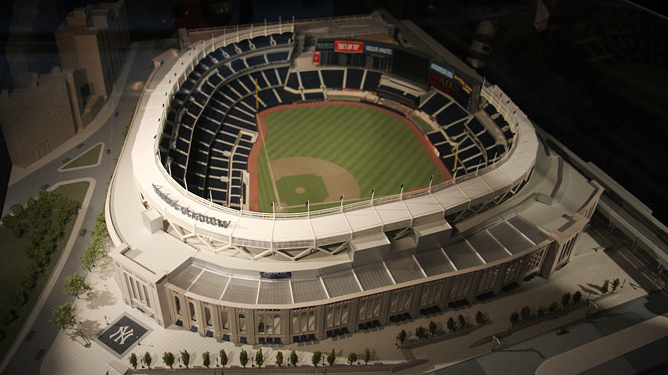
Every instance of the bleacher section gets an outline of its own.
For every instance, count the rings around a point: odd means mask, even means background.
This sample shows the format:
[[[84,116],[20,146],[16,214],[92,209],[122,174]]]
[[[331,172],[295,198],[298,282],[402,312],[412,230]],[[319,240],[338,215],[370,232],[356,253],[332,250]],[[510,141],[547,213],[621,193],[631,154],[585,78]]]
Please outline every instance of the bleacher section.
[[[443,162],[452,173],[456,171],[458,176],[476,171],[493,163],[501,157],[510,149],[514,135],[507,124],[490,104],[484,109],[488,114],[492,113],[494,121],[505,135],[506,145],[496,140],[479,120],[475,116],[470,115],[453,100],[439,91],[434,91],[433,95],[423,101],[420,108],[423,112],[431,116],[440,126],[439,131],[427,134],[429,140],[436,147]]]
[[[325,68],[314,70],[290,71],[293,33],[263,36],[228,44],[210,53],[195,66],[171,101],[160,142],[160,157],[174,179],[190,191],[215,203],[238,209],[244,204],[245,180],[248,158],[257,134],[255,116],[258,111],[284,104],[324,99],[323,88],[359,90],[373,92],[413,108],[417,107],[416,88],[383,78],[382,72],[352,68]],[[455,172],[455,153],[457,153],[457,175],[473,172],[492,163],[510,149],[514,138],[513,130],[490,104],[483,103],[486,112],[499,127],[505,136],[505,142],[496,139],[475,116],[470,114],[451,98],[438,90],[433,90],[431,95],[419,105],[419,109],[439,124],[439,130],[426,135],[437,149],[443,162],[449,170]]]
[[[185,186],[189,191],[223,205],[239,208],[242,202],[243,187],[243,171],[247,171],[247,160],[252,146],[250,134],[256,134],[255,117],[255,86],[262,94],[258,103],[261,109],[284,103],[283,99],[302,100],[285,94],[282,85],[286,78],[292,49],[278,51],[274,49],[291,45],[293,33],[286,33],[278,35],[262,36],[221,47],[209,54],[196,65],[175,95],[168,113],[161,145],[161,158],[168,166],[173,178]]]

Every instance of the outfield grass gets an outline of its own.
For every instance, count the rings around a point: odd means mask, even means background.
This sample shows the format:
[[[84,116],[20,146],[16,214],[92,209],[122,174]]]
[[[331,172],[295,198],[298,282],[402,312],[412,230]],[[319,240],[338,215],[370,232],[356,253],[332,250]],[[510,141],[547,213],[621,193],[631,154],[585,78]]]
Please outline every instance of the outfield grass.
[[[85,152],[81,154],[61,168],[63,170],[67,170],[77,168],[90,166],[94,165],[98,162],[100,153],[101,153],[103,145],[100,143]]]
[[[6,294],[14,290],[22,290],[19,281],[25,274],[30,261],[24,251],[29,241],[26,236],[19,238],[14,237],[4,226],[0,224],[0,253],[4,259],[0,264],[0,307],[7,306]],[[0,342],[0,359],[4,357],[31,311],[54,268],[70,236],[77,217],[73,216],[65,225],[64,234],[58,241],[56,251],[50,256],[51,260],[45,268],[43,274],[36,280],[36,284],[28,294],[27,302],[16,310],[17,319],[6,327],[0,327],[5,337]],[[60,186],[55,191],[82,203],[90,183],[84,181]]]
[[[401,184],[405,184],[405,191],[429,185],[430,175],[434,176],[434,184],[442,182],[442,176],[409,127],[402,121],[385,113],[371,108],[342,105],[287,109],[270,114],[266,117],[267,131],[266,138],[258,162],[258,182],[259,210],[271,213],[271,201],[277,202],[269,173],[268,160],[274,160],[290,157],[311,157],[325,160],[345,168],[358,182],[363,200],[371,197],[371,190],[375,188],[375,196],[380,197],[399,193]]]

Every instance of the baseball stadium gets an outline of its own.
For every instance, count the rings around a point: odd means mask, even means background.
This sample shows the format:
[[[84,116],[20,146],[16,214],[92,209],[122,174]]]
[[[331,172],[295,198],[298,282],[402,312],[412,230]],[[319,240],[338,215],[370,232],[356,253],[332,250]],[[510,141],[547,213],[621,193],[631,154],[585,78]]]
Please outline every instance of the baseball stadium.
[[[181,34],[182,49],[163,55],[141,97],[107,197],[106,219],[115,248],[110,253],[125,303],[153,318],[161,326],[185,329],[220,340],[252,344],[291,344],[348,335],[497,297],[536,277],[548,278],[568,263],[575,243],[592,216],[603,190],[596,181],[588,180],[540,140],[531,121],[501,89],[486,80],[409,21],[398,21],[382,10],[363,16],[259,24],[220,29],[191,30]]]

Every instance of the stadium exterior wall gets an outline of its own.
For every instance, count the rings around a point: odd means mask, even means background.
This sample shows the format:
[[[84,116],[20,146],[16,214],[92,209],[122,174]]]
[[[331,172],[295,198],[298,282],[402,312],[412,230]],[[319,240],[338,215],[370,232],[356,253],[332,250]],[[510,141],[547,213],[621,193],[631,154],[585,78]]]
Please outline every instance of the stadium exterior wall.
[[[599,185],[591,181],[596,191],[572,217],[568,225],[550,233],[548,239],[514,255],[479,266],[366,291],[302,303],[266,305],[237,303],[208,298],[170,283],[170,276],[190,264],[191,260],[176,269],[154,272],[128,256],[132,246],[121,242],[122,236],[112,234],[116,247],[110,254],[115,268],[115,278],[121,289],[125,303],[151,316],[161,326],[177,325],[216,339],[250,344],[287,343],[316,340],[347,333],[351,333],[437,311],[442,311],[505,291],[537,275],[547,277],[569,261],[575,243],[591,217],[602,192]],[[248,212],[243,213],[211,208],[208,202],[189,193],[172,181],[154,156],[157,148],[154,135],[161,132],[165,114],[164,106],[196,62],[213,48],[213,40],[195,44],[190,51],[185,51],[166,76],[156,87],[146,100],[146,114],[138,125],[136,143],[132,150],[134,180],[144,206],[156,211],[173,228],[190,231],[181,235],[181,241],[185,242],[185,236],[215,238],[234,246],[253,239],[245,238],[234,241],[230,231],[218,230],[214,226],[200,223],[168,206],[155,192],[155,178],[159,178],[171,195],[180,197],[179,202],[208,214],[230,216],[259,224],[284,219],[310,221],[313,217],[300,215],[279,218]],[[462,211],[497,204],[510,192],[518,192],[532,174],[538,147],[534,130],[526,117],[498,87],[483,87],[481,95],[496,108],[507,121],[517,127],[517,142],[508,156],[490,169],[443,186],[443,191],[462,182],[483,183],[489,191],[482,196],[454,206],[441,207],[441,215],[447,217]],[[431,190],[386,199],[347,208],[352,211],[399,201],[406,207],[413,199],[424,195],[435,196]],[[493,189],[482,179],[493,174],[502,177],[503,183]],[[344,211],[328,211],[319,213],[325,216],[344,215]],[[272,266],[256,261],[257,270]],[[271,249],[271,242],[257,240]],[[348,240],[356,237],[351,231]],[[312,246],[318,245],[316,237]],[[383,231],[382,222],[378,231]]]

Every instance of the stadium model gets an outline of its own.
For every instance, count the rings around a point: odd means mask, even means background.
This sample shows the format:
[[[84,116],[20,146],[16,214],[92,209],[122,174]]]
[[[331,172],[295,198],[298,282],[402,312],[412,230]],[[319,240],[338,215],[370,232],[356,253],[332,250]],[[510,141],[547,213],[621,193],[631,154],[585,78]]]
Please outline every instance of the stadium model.
[[[253,344],[283,344],[324,339],[466,305],[495,296],[537,276],[546,278],[569,261],[571,250],[594,212],[603,189],[596,182],[587,180],[539,140],[529,119],[498,87],[490,84],[410,22],[399,22],[383,11],[366,16],[245,26],[233,29],[194,31],[180,35],[186,45],[177,56],[164,59],[145,88],[108,194],[107,219],[115,249],[111,253],[125,303],[146,313],[162,326],[178,326],[221,340]]]

